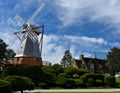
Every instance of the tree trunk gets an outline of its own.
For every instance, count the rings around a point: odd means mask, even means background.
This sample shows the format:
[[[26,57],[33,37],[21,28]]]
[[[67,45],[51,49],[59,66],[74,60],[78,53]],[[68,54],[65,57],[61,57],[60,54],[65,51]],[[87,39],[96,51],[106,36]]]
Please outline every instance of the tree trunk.
[[[23,90],[21,90],[21,93],[23,93]]]

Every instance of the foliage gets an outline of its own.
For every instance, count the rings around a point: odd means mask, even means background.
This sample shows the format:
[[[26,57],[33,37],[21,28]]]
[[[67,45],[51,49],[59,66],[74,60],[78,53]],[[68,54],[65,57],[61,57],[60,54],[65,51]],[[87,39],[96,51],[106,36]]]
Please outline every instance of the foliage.
[[[87,73],[91,73],[90,72],[88,69],[80,68],[76,70],[78,71],[77,72],[79,76],[81,76]]]
[[[96,86],[102,86],[103,85],[103,81],[98,79],[96,79],[95,82]]]
[[[12,75],[16,75],[17,71],[16,67],[14,66],[10,66],[6,67],[2,73],[2,77],[4,77]]]
[[[55,86],[56,77],[53,73],[47,72],[43,70],[41,72],[41,82],[39,83],[44,83],[48,86],[45,87],[54,86]]]
[[[21,77],[25,80],[26,84],[26,89],[29,90],[33,90],[35,85],[28,77]]]
[[[15,91],[21,91],[21,93],[23,93],[23,90],[30,90],[34,88],[34,84],[30,79],[26,77],[16,76],[10,76],[6,77],[3,79],[10,82],[12,86],[12,90]]]
[[[24,65],[17,68],[17,75],[22,76],[28,77],[29,78],[37,85],[38,85],[41,78],[41,67],[38,65]]]
[[[57,76],[56,84],[59,86],[64,87],[67,82],[68,78],[67,80],[66,76],[67,78],[66,73],[62,73]]]
[[[7,45],[1,38],[0,41],[0,64],[1,66],[4,60],[12,59],[15,55],[14,51],[11,49],[7,49]]]
[[[46,83],[40,82],[39,85],[40,88],[47,89],[48,87]]]
[[[95,74],[87,73],[85,74],[80,77],[84,82],[84,83],[88,81],[89,78],[93,78],[94,79],[95,78],[94,75]]]
[[[75,86],[75,81],[73,79],[67,78],[67,77],[66,73],[60,73],[57,77],[56,83],[59,87],[66,88],[74,88]]]
[[[93,86],[95,83],[95,75],[90,73],[87,73],[85,74],[79,78],[82,79],[85,85],[88,86]]]
[[[59,74],[64,72],[64,68],[60,65],[58,64],[54,64],[52,67],[54,70],[55,75],[57,76]]]
[[[105,76],[104,81],[104,82],[107,86],[114,87],[115,87],[116,83],[116,81],[115,77],[111,76]]]
[[[0,65],[1,65],[4,58],[5,58],[5,54],[7,50],[7,48],[6,50],[7,45],[1,38],[0,41]]]
[[[104,75],[99,74],[95,74],[95,79],[96,85],[100,86],[101,84],[101,86],[104,85]]]
[[[52,66],[43,66],[42,69],[43,70],[46,72],[54,73],[54,68],[53,70]]]
[[[64,73],[67,73],[65,74],[70,75],[71,78],[73,75],[73,74],[77,73],[77,69],[71,66],[69,66],[65,68]]]
[[[109,51],[107,56],[108,62],[107,66],[108,66],[109,73],[113,76],[115,75],[115,73],[120,71],[120,49],[115,47],[113,48]]]
[[[9,60],[14,58],[15,54],[15,52],[11,49],[7,49],[5,53],[5,60]]]
[[[86,84],[88,86],[94,86],[95,85],[95,81],[94,78],[88,78],[88,80]]]
[[[84,85],[84,83],[82,79],[74,79],[75,83],[75,86],[78,87],[83,87]]]
[[[0,93],[12,93],[12,87],[10,82],[4,80],[0,80]]]
[[[73,74],[73,78],[79,78],[79,75],[77,74]]]

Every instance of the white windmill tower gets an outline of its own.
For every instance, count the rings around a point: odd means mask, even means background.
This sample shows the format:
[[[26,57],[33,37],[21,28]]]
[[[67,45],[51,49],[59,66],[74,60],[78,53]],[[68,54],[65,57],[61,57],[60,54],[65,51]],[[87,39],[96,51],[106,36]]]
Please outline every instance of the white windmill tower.
[[[16,16],[17,22],[18,22],[23,26],[23,30],[18,32],[13,33],[17,35],[19,40],[21,41],[20,46],[16,55],[14,58],[13,63],[11,64],[16,65],[32,64],[37,64],[42,65],[42,60],[41,56],[42,50],[43,37],[44,31],[44,25],[40,26],[37,26],[30,23],[36,16],[41,10],[44,6],[46,4],[42,3],[40,6],[26,23],[24,21],[20,16]],[[23,37],[21,38],[20,39],[19,34],[23,34]],[[38,41],[38,36],[41,36],[39,38],[41,39],[39,40]],[[41,31],[38,30],[41,29]]]

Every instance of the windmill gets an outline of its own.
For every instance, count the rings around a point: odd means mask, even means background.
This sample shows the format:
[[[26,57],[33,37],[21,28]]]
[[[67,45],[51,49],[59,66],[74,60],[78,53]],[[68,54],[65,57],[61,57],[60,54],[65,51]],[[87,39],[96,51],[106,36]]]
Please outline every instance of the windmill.
[[[27,19],[29,20],[25,23],[23,19],[18,14],[15,18],[15,22],[16,21],[23,27],[22,30],[14,33],[20,41],[21,42],[17,53],[16,54],[12,63],[13,65],[17,65],[32,64],[37,64],[42,65],[42,60],[41,56],[42,50],[43,37],[44,31],[44,25],[40,26],[38,26],[31,24],[31,23],[38,14],[42,9],[45,5],[43,2],[39,7],[30,18],[31,19]],[[22,34],[22,38],[18,35],[21,34]],[[38,39],[38,35],[40,39],[39,41]],[[39,31],[40,30],[42,31]]]

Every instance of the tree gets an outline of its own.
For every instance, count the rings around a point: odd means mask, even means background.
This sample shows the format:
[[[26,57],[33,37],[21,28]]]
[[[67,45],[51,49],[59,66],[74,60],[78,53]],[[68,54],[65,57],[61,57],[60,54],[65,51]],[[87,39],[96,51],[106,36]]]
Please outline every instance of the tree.
[[[5,53],[5,60],[8,60],[13,59],[16,53],[11,49],[7,49],[7,51]]]
[[[54,69],[54,72],[56,76],[59,75],[59,74],[64,72],[64,68],[60,65],[59,64],[55,64],[51,67]]]
[[[43,65],[42,70],[44,70],[45,72],[54,73],[54,68],[53,70],[52,66],[44,66]]]
[[[0,93],[12,93],[12,87],[10,82],[3,80],[0,79]]]
[[[107,65],[110,75],[113,76],[115,75],[115,73],[120,71],[120,49],[115,47],[111,49],[108,53],[107,57],[108,61]]]
[[[19,66],[17,69],[17,74],[15,75],[24,76],[30,78],[31,78],[32,81],[37,85],[38,85],[41,78],[41,67],[38,65],[22,65],[24,66]]]
[[[9,76],[16,75],[17,72],[18,74],[17,69],[15,66],[9,66],[5,68],[1,75],[3,77]]]
[[[34,89],[34,84],[30,79],[26,77],[16,76],[9,76],[4,78],[5,81],[9,81],[10,82],[12,86],[12,90],[15,91],[21,91],[21,93],[23,93],[23,90],[30,90]]]
[[[12,59],[15,55],[14,51],[11,49],[7,49],[7,45],[1,38],[0,40],[0,66],[1,66],[4,60],[8,60]]]
[[[77,73],[77,69],[71,66],[69,66],[65,68],[64,73],[66,73],[66,74],[71,76],[69,77],[73,77],[73,75]]]
[[[1,38],[0,41],[0,65],[1,65],[4,58],[5,58],[5,54],[7,50],[7,48],[6,50],[7,45]]]

